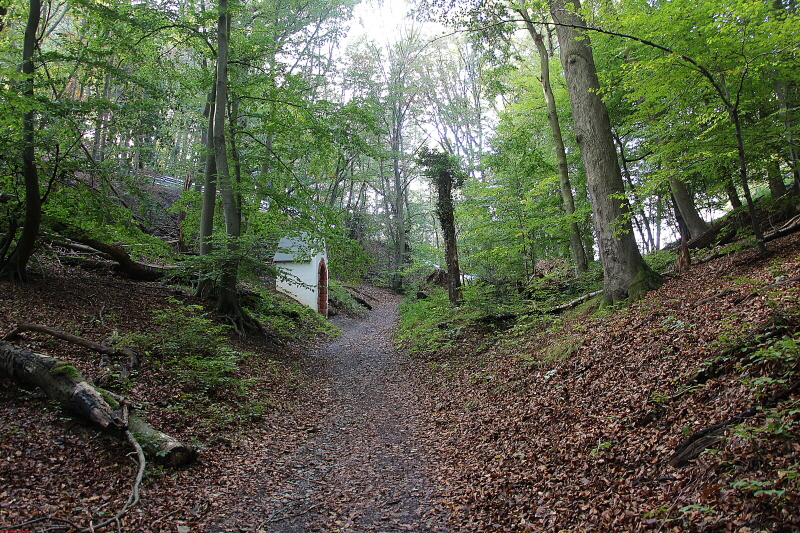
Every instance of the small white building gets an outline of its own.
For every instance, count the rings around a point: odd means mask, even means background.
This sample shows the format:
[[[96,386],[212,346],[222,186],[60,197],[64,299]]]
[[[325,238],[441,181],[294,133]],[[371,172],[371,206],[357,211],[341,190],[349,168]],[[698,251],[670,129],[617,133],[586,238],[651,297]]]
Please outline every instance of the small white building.
[[[328,275],[326,250],[319,251],[315,249],[301,238],[283,237],[278,246],[278,251],[274,257],[274,263],[281,270],[276,281],[276,289],[327,317],[328,305]]]

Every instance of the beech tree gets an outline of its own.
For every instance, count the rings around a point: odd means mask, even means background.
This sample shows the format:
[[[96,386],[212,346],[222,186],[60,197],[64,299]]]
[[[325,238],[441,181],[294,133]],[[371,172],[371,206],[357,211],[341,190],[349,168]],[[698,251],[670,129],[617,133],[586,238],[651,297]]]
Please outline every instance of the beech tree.
[[[771,158],[791,169],[795,168],[791,146],[797,127],[788,108],[782,108],[783,88],[796,84],[796,69],[785,68],[797,60],[797,13],[779,3],[757,2],[703,2],[688,10],[669,2],[652,4],[633,0],[609,5],[598,14],[608,25],[598,27],[599,39],[626,41],[625,60],[617,63],[616,80],[628,93],[625,97],[636,109],[630,121],[661,133],[650,136],[650,147],[662,161],[680,165],[692,176],[703,175],[726,192],[734,209],[741,205],[736,188],[738,184],[744,197],[757,247],[761,255],[770,255],[764,243],[750,183],[754,178],[768,180],[766,164]]]
[[[581,28],[586,25],[578,13],[580,6],[578,0],[553,0],[550,5],[551,16],[557,24],[556,30],[564,73],[570,97],[575,135],[581,153],[588,182],[595,226],[604,274],[604,300],[613,303],[630,298],[639,298],[648,290],[660,285],[660,277],[647,266],[641,255],[632,230],[629,207],[614,144],[608,112],[602,99],[589,38]]]
[[[578,275],[587,270],[587,260],[578,224],[574,219],[575,209],[575,202],[570,181],[568,163],[554,94],[552,89],[549,64],[550,56],[545,45],[544,36],[534,23],[524,3],[520,3],[512,8],[524,21],[527,30],[535,44],[539,59],[541,75],[541,84],[547,108],[547,115],[553,139],[553,144],[558,166],[559,181],[565,215],[570,219],[569,226],[569,240],[574,272]]]

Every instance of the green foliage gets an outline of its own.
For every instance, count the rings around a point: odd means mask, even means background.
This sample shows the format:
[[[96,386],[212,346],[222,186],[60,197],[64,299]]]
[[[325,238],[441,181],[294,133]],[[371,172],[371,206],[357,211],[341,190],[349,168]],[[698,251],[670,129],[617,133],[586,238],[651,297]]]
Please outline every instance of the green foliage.
[[[448,336],[448,329],[447,320],[452,317],[453,313],[446,291],[437,288],[429,292],[427,299],[417,299],[412,296],[404,298],[399,307],[399,318],[396,336],[396,340],[412,355],[420,355],[427,352],[433,352],[446,346],[453,340],[452,335]]]
[[[142,352],[160,360],[166,371],[170,372],[178,381],[187,385],[197,394],[206,395],[221,387],[232,387],[240,394],[245,394],[247,387],[247,381],[234,377],[242,354],[232,349],[227,343],[230,327],[215,323],[200,305],[186,304],[171,298],[174,308],[154,311],[154,321],[159,329],[155,333],[130,335],[119,340],[120,344],[137,346]]]
[[[780,386],[787,385],[800,368],[800,344],[796,338],[786,336],[778,340],[771,342],[755,351],[750,357],[750,363],[743,368],[747,371],[758,371],[758,375],[745,375],[745,381],[761,394]]]
[[[254,288],[255,298],[251,298],[246,304],[247,309],[252,313],[255,318],[259,319],[266,330],[284,339],[290,339],[295,342],[312,340],[320,336],[335,337],[341,334],[340,330],[319,313],[282,294],[276,294],[258,287]]]
[[[328,291],[329,299],[337,302],[343,305],[347,313],[355,315],[362,315],[366,314],[366,309],[357,302],[352,295],[340,281],[331,279],[329,280]]]
[[[662,273],[670,269],[674,266],[676,259],[676,255],[674,251],[663,249],[653,251],[644,256],[644,258],[648,266],[655,272]]]

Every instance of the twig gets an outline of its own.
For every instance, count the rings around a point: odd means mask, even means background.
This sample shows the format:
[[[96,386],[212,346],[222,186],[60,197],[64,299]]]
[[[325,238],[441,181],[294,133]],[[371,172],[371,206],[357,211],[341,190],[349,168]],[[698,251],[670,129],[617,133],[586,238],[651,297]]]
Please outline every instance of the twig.
[[[702,299],[691,305],[692,308],[697,307],[705,304],[718,298],[726,296],[733,293],[733,290],[728,289],[719,292],[716,294],[706,298]]]
[[[733,303],[737,305],[750,298],[757,296],[765,290],[780,287],[787,284],[794,283],[800,281],[800,277],[797,277],[789,279],[780,281],[762,287],[758,290],[741,297],[737,298]]]
[[[125,433],[127,441],[135,448],[139,464],[139,469],[132,488],[131,493],[126,503],[118,513],[113,517],[96,525],[90,523],[90,527],[79,531],[88,532],[92,531],[96,528],[101,528],[115,522],[120,530],[120,519],[130,508],[134,506],[140,501],[139,494],[139,488],[143,479],[146,463],[144,453],[141,447],[130,430],[126,428]],[[123,405],[123,416],[126,421],[128,417],[127,405]]]
[[[66,525],[61,526],[54,526],[48,525],[48,529],[60,529],[70,527],[77,530],[78,528],[75,523],[70,520],[52,517],[43,517],[28,521],[23,523],[6,526],[4,530],[18,530],[37,523],[45,521],[54,522],[61,522]]]
[[[151,527],[153,527],[159,522],[179,512],[178,508],[158,518],[151,523]]]
[[[670,521],[669,517],[672,512],[678,504],[681,497],[695,482],[697,478],[694,478],[688,482],[677,496],[674,502],[670,508],[666,511],[665,517],[656,533],[660,533],[666,525],[667,521]]]

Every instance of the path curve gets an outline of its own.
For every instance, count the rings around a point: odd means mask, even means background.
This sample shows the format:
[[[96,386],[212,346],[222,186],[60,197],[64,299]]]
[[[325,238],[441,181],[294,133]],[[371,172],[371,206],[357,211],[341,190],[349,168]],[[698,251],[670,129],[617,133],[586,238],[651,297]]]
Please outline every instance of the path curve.
[[[342,331],[342,336],[333,343],[315,348],[307,356],[323,363],[327,410],[313,427],[307,428],[310,436],[276,460],[279,466],[268,479],[263,479],[258,497],[250,499],[260,507],[249,511],[250,520],[258,516],[260,523],[251,525],[249,530],[286,533],[323,531],[370,532],[407,531],[441,533],[449,531],[445,512],[435,504],[435,487],[431,479],[425,443],[434,430],[418,407],[418,398],[406,369],[407,357],[393,348],[391,339],[399,297],[387,291],[370,287],[361,289],[374,309],[364,318],[335,317],[333,321]],[[226,525],[240,521],[231,516]]]

